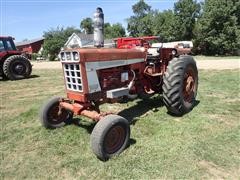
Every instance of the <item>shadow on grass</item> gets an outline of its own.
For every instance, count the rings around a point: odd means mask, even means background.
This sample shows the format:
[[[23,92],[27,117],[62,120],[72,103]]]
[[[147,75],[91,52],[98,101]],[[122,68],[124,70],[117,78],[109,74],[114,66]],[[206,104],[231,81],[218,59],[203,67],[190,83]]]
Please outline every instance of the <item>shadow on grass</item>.
[[[126,149],[130,147],[132,145],[136,144],[136,140],[132,138],[130,138],[129,140],[128,147],[127,145]]]
[[[41,76],[37,75],[30,75],[30,77],[21,79],[14,80],[14,81],[18,81],[22,80],[27,79],[39,78]],[[5,77],[0,77],[0,81],[12,81],[10,80]]]
[[[31,76],[26,79],[38,78],[41,76],[38,75],[31,75]]]
[[[197,106],[199,106],[197,105],[201,102],[199,100],[195,100],[193,107],[190,111],[185,113],[182,115],[178,115],[171,112],[167,112],[168,114],[174,117],[181,117],[185,115],[186,114],[190,113],[192,110],[193,109]]]
[[[162,100],[162,97],[159,96],[157,97],[145,100],[138,101],[136,105],[130,107],[130,108],[122,110],[117,114],[127,119],[130,123],[134,125],[139,119],[138,117],[142,116],[150,110],[159,111],[155,108],[158,108],[164,106],[164,104]]]
[[[161,96],[159,96],[145,100],[141,100],[137,102],[138,103],[130,107],[119,112],[118,115],[123,117],[129,121],[131,125],[135,125],[135,123],[140,119],[138,118],[142,116],[145,114],[149,111],[151,110],[155,112],[159,110],[156,108],[160,108],[164,106],[164,104]],[[91,121],[82,121],[82,119],[80,118],[73,118],[72,123],[69,123],[85,129],[90,135],[96,123],[97,122]],[[201,102],[198,100],[196,100],[193,107],[194,108]],[[169,115],[176,117],[180,117],[185,115],[186,114],[179,116],[168,112]]]
[[[123,117],[129,121],[131,125],[133,125],[138,121],[140,116],[144,115],[146,113],[151,110],[156,111],[158,111],[157,107],[158,108],[164,106],[164,104],[162,100],[162,97],[158,96],[159,97],[150,98],[152,99],[142,100],[138,101],[137,104],[134,105],[130,107],[119,112],[118,115]],[[96,123],[93,120],[92,122],[90,121],[82,120],[82,119],[78,117],[74,117],[76,118],[73,118],[72,123],[68,124],[69,125],[75,125],[82,128],[86,129],[86,130],[90,135]]]
[[[81,128],[83,128],[90,134],[91,134],[94,127],[96,123],[94,122],[90,122],[90,121],[86,123],[86,120],[85,122],[84,120],[85,123],[83,123],[81,118],[73,118],[72,121],[73,122],[68,125],[73,125],[77,126]]]

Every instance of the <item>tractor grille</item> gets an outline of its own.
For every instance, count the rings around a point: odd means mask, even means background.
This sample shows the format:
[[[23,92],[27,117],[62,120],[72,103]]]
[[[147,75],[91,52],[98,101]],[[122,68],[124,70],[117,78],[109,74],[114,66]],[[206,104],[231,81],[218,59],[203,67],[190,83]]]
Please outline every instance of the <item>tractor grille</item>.
[[[63,67],[65,76],[66,86],[68,90],[76,91],[80,92],[78,91],[82,92],[83,90],[82,80],[80,68],[79,64],[63,64]]]

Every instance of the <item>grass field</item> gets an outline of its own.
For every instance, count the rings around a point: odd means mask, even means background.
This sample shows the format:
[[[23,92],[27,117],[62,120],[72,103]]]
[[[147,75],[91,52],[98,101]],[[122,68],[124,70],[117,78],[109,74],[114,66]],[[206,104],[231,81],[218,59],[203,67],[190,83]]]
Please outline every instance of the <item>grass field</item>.
[[[0,81],[1,111],[1,162],[0,167],[1,179],[74,179],[192,179],[240,179],[240,86],[239,88],[240,78],[239,70],[225,71],[200,71],[199,93],[197,98],[199,102],[192,112],[182,117],[173,117],[168,114],[162,103],[160,96],[156,96],[145,102],[138,99],[128,103],[105,105],[101,109],[122,110],[120,114],[134,121],[131,127],[131,138],[130,145],[121,155],[106,162],[99,161],[91,151],[89,143],[92,123],[79,117],[75,120],[80,122],[54,130],[47,130],[41,127],[38,117],[39,110],[44,102],[54,95],[59,96],[65,96],[61,70],[35,70],[32,78],[19,81]]]

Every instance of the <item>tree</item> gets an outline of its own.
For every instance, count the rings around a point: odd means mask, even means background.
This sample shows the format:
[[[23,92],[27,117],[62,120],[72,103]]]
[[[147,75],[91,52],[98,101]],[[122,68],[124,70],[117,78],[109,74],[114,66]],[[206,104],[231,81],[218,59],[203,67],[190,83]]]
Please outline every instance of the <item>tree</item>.
[[[80,28],[85,31],[86,34],[92,34],[94,30],[93,25],[93,20],[92,19],[88,17],[88,18],[83,19],[80,24]]]
[[[157,12],[153,21],[153,29],[154,35],[156,35],[160,36],[163,41],[172,41],[176,40],[176,36],[177,30],[175,27],[176,22],[175,17],[175,16],[172,10],[166,10],[162,12]]]
[[[175,37],[176,35],[176,40],[192,40],[193,38],[193,30],[195,26],[196,18],[200,17],[199,16],[201,6],[200,5],[196,0],[180,0],[174,4],[175,23],[176,32]]]
[[[108,23],[105,23],[104,28],[104,34],[105,38],[110,39],[119,37],[123,37],[127,35],[126,34],[124,27],[119,23],[110,25],[112,24]]]
[[[197,26],[194,33],[195,33],[196,39],[195,43],[201,51],[205,54],[213,55],[218,54],[222,55],[229,54],[233,54],[237,52],[240,48],[240,34],[239,13],[240,5],[239,1],[233,0],[226,1],[224,0],[206,0],[203,8],[203,12],[202,16],[197,23]]]
[[[128,23],[128,25],[127,29],[130,35],[135,37],[137,36],[152,35],[153,33],[152,28],[154,12],[151,10],[151,6],[150,6],[143,1],[145,0],[140,0],[139,2],[132,6],[132,8],[134,15],[127,19]]]
[[[145,0],[140,0],[139,2],[132,6],[133,13],[134,13],[136,17],[143,17],[147,15],[151,10],[151,6],[150,6],[143,1]]]
[[[74,32],[77,33],[81,32],[80,30],[73,27],[68,27],[65,29],[62,27],[58,27],[55,29],[53,28],[48,31],[44,32],[44,39],[45,37],[43,48],[43,53],[45,56],[49,56],[49,60],[54,60],[57,56],[60,50],[64,45],[68,39]]]

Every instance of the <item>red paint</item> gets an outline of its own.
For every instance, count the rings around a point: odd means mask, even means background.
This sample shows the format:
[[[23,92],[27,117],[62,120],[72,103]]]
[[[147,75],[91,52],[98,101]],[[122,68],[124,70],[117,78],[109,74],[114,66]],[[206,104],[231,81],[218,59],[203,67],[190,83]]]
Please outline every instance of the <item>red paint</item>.
[[[75,103],[65,102],[68,104],[62,104],[63,107],[70,110],[76,114],[85,116],[97,121],[101,119],[104,115],[97,111],[96,110],[99,104],[107,102],[111,103],[116,101],[116,99],[107,99],[106,92],[110,90],[128,86],[133,79],[133,70],[135,73],[134,85],[129,92],[138,94],[143,93],[147,94],[160,93],[162,90],[162,77],[165,72],[170,60],[174,57],[172,53],[173,48],[160,48],[158,56],[148,59],[147,50],[151,45],[147,41],[156,40],[160,37],[152,36],[151,37],[129,38],[120,38],[116,39],[118,42],[118,48],[88,48],[70,49],[64,50],[68,52],[70,51],[78,52],[80,56],[80,62],[61,62],[64,64],[79,63],[80,67],[83,90],[81,91],[74,91],[66,89],[68,99]],[[137,62],[137,63],[96,70],[98,80],[100,85],[101,91],[99,92],[90,93],[89,89],[86,65],[89,62],[94,62],[127,60],[131,60],[134,59],[144,59],[144,62]],[[121,80],[121,73],[128,73],[128,79],[124,81]]]
[[[150,46],[148,42],[148,41],[152,40],[156,40],[160,38],[157,36],[150,36],[148,37],[138,37],[136,38],[132,37],[122,38],[118,38],[114,39],[117,43],[117,48],[124,49],[130,49],[135,48],[140,46],[141,47],[149,48]]]
[[[41,40],[33,43],[22,45],[17,46],[17,49],[20,51],[25,52],[29,54],[36,53],[38,53],[42,46],[44,42],[44,40]]]
[[[22,53],[19,51],[17,51],[13,41],[14,39],[13,37],[7,36],[0,36],[0,40],[3,42],[4,46],[4,51],[0,52],[0,64],[2,67],[3,62],[9,57],[13,55],[19,55]],[[13,47],[12,47],[13,49],[12,50],[8,50],[6,46],[6,41],[10,42]]]

